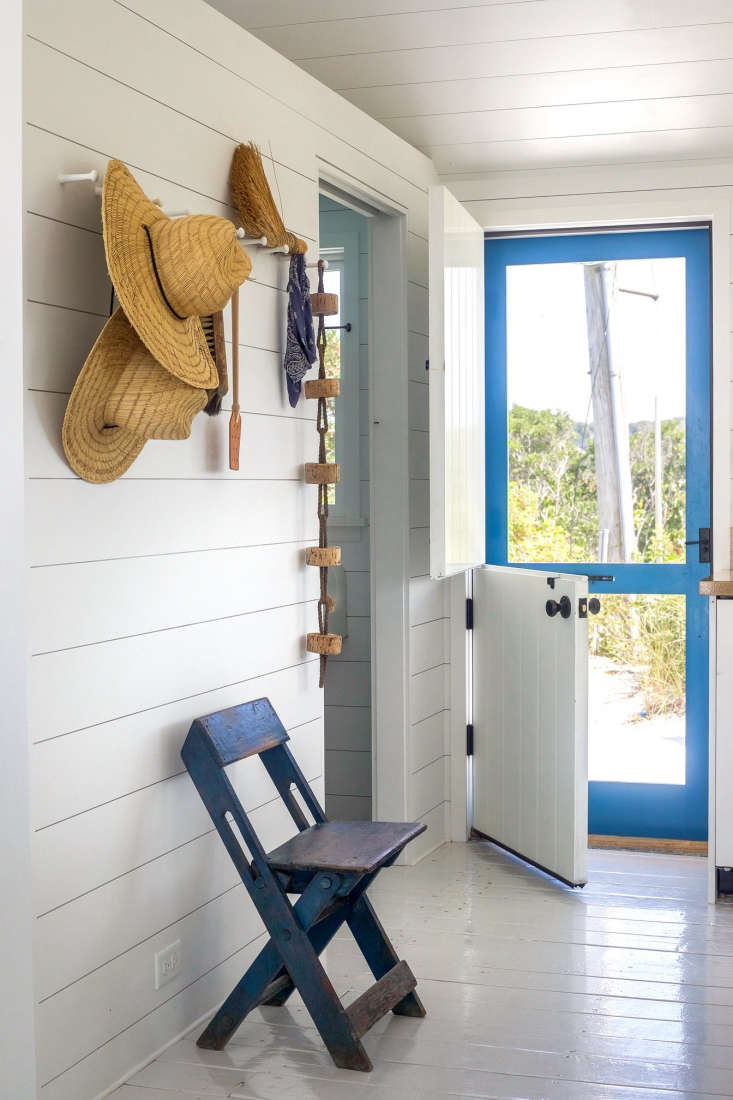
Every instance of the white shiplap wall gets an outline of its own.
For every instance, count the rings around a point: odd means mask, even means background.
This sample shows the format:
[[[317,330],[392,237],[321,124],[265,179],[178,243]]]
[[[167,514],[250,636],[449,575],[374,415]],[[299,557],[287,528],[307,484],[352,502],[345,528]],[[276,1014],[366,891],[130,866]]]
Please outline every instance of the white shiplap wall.
[[[300,483],[301,463],[314,453],[313,411],[304,403],[292,412],[283,396],[280,357],[287,263],[255,254],[255,281],[241,295],[243,442],[241,472],[226,470],[226,419],[198,418],[189,442],[151,442],[123,480],[95,487],[76,480],[62,458],[60,426],[69,390],[110,306],[97,200],[88,185],[60,188],[56,173],[104,166],[111,155],[123,159],[149,194],[161,196],[165,205],[234,217],[228,202],[228,170],[234,144],[252,138],[273,151],[287,225],[315,244],[319,158],[407,209],[409,231],[414,576],[426,573],[426,476],[427,188],[434,170],[422,156],[198,0],[98,0],[92,17],[84,0],[29,0],[26,6],[25,141],[25,310],[26,458],[29,578],[29,719],[34,789],[35,947],[40,1096],[52,1100],[87,1100],[122,1077],[212,1007],[230,989],[259,945],[260,926],[180,763],[179,750],[192,717],[259,695],[269,695],[289,730],[305,773],[323,795],[323,698],[301,640],[315,619],[316,576],[302,566],[302,549],[316,534],[314,494]],[[412,810],[434,826],[421,850],[442,840],[445,765],[430,717],[445,712],[442,594],[424,579],[413,583],[413,742],[430,751],[413,753]],[[289,827],[255,759],[234,767],[234,778],[268,845]],[[182,939],[183,972],[157,993],[153,987],[153,953],[177,938]]]

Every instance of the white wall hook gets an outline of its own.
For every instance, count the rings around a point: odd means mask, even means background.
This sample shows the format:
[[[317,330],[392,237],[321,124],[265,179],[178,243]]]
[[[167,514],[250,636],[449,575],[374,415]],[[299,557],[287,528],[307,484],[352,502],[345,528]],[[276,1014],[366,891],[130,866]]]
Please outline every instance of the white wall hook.
[[[306,268],[310,269],[314,269],[319,267],[319,261],[307,264],[306,263]],[[328,268],[329,264],[327,260],[323,260],[322,262],[324,270]]]
[[[245,246],[258,246],[265,247],[267,244],[267,237],[263,235],[263,236],[256,238],[250,238],[246,236],[246,233],[243,227],[239,227],[236,231],[236,235],[240,241]]]
[[[96,182],[99,177],[99,173],[95,168],[83,173],[62,173],[57,176],[59,184],[63,184],[86,181]]]
[[[267,252],[271,254],[282,254],[286,256],[289,255],[289,245],[285,245],[266,249]]]

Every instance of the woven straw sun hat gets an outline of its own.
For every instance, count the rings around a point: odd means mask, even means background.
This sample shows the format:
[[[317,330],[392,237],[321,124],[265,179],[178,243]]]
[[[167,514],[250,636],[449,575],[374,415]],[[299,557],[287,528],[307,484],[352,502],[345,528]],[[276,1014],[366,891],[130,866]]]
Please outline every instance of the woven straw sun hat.
[[[124,164],[111,159],[105,173],[102,198],[103,236],[109,271],[116,293],[130,322],[154,358],[173,375],[191,385],[213,389],[219,384],[216,368],[207,347],[199,317],[221,311],[251,272],[251,261],[237,240],[235,228],[228,219],[200,214],[172,220],[146,196]]]
[[[122,311],[118,309],[107,322],[90,353],[77,379],[66,410],[62,432],[63,447],[71,468],[84,480],[96,483],[106,483],[117,479],[132,465],[148,439],[186,439],[190,434],[193,417],[202,410],[207,400],[206,389],[193,387],[177,378],[155,361]]]

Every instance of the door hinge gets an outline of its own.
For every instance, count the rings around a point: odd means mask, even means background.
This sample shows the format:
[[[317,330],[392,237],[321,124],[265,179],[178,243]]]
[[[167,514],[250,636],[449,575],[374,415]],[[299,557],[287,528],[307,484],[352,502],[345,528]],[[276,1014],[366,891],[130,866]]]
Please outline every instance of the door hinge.
[[[472,757],[474,753],[474,728],[473,724],[467,724],[466,729],[466,754],[468,757]]]
[[[468,597],[466,600],[466,630],[469,631],[473,630],[474,626],[474,602],[472,597]]]

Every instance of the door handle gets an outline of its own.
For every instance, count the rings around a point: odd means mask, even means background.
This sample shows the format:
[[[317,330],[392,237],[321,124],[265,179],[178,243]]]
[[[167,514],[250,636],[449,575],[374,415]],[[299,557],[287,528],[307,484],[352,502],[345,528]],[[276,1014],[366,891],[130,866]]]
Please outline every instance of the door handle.
[[[563,595],[559,601],[552,599],[547,600],[545,605],[546,613],[549,617],[555,617],[558,613],[565,619],[569,618],[572,613],[572,607],[570,599],[567,595]]]
[[[579,618],[587,618],[589,613],[596,616],[601,610],[601,605],[600,600],[596,597],[580,597],[578,603],[578,612]]]
[[[690,546],[697,545],[699,549],[698,559],[700,563],[711,563],[711,532],[710,528],[699,528],[699,536],[697,540],[687,540],[684,546]]]

